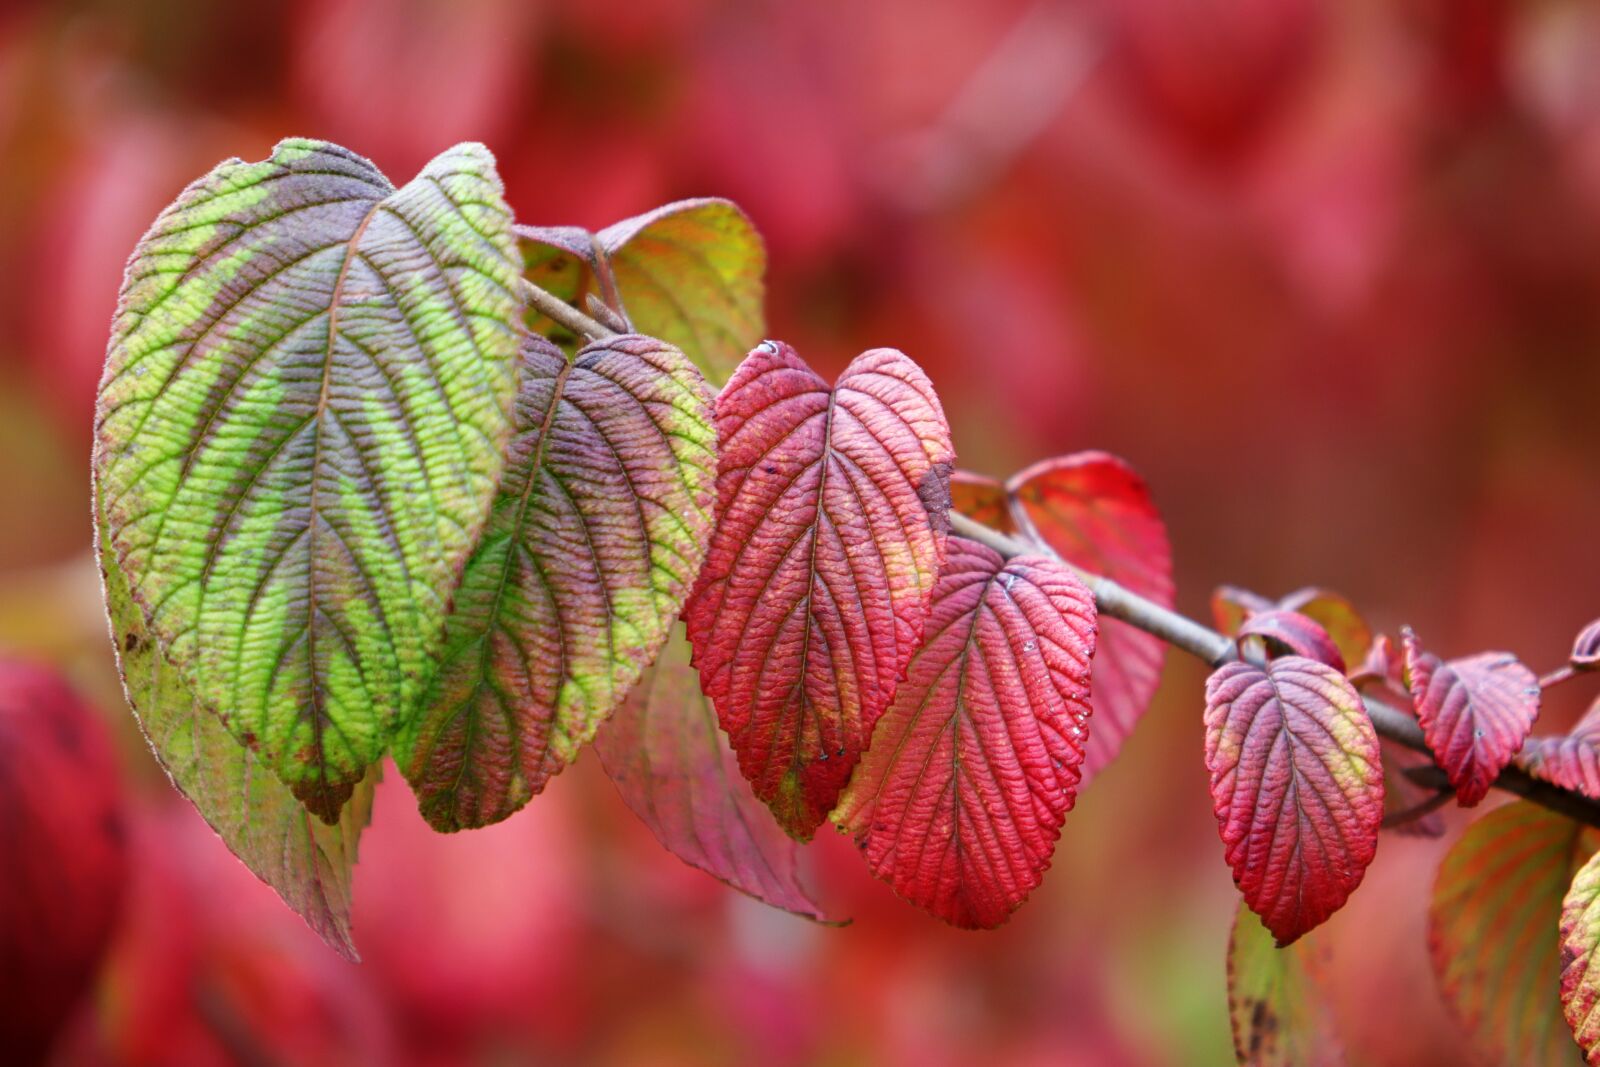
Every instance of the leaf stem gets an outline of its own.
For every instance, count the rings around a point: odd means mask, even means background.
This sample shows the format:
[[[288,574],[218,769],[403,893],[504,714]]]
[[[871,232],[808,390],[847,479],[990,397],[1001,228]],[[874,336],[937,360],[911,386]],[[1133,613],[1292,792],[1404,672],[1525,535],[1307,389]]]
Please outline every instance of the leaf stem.
[[[1098,611],[1149,633],[1215,667],[1239,658],[1235,642],[1217,631],[1133,593],[1110,579],[1084,571],[1068,563],[1095,595]],[[1533,777],[1514,764],[1505,768],[1495,780],[1494,786],[1589,826],[1600,827],[1600,803]],[[1370,695],[1363,695],[1365,707],[1378,735],[1432,758],[1421,727],[1412,716]],[[1008,559],[1017,555],[1038,554],[1060,557],[1050,549],[1006,535],[959,514],[950,513],[952,532],[986,545]],[[1431,788],[1444,789],[1450,787],[1444,771],[1435,765],[1407,770],[1408,776]]]
[[[542,314],[580,336],[593,340],[598,340],[618,335],[617,331],[613,330],[557,297],[536,284],[524,278],[523,282],[524,294],[529,304]]]
[[[1547,690],[1561,683],[1569,680],[1577,676],[1579,672],[1570,664],[1566,664],[1540,677],[1539,684],[1541,690]]]

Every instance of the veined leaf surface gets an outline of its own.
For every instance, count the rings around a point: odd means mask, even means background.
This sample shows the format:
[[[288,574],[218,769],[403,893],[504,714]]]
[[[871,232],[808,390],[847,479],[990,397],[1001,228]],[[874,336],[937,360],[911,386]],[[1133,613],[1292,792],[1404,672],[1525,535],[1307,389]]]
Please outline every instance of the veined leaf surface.
[[[699,372],[677,348],[653,338],[627,335],[590,343],[571,364],[557,347],[536,336],[525,342],[515,424],[504,479],[481,543],[467,565],[446,627],[445,648],[421,715],[396,738],[396,753],[426,819],[441,831],[486,825],[511,815],[568,763],[624,697],[665,641],[704,559],[714,503],[716,444],[710,392]]]
[[[716,197],[679,201],[614,224],[592,236],[607,258],[626,312],[636,330],[677,345],[715,383],[725,382],[744,354],[764,333],[763,301],[766,251],[759,233],[735,203]],[[589,232],[573,227],[519,227],[528,276],[562,298],[580,304],[587,293],[596,292],[594,254]],[[545,319],[536,324],[553,333],[556,326]]]
[[[186,189],[138,244],[124,283],[97,411],[96,465],[108,548],[127,579],[135,609],[187,687],[319,816],[330,823],[415,704],[434,657],[450,591],[483,523],[501,468],[521,325],[514,238],[491,157],[481,146],[463,145],[442,154],[398,192],[370,163],[335,145],[292,139],[261,163],[225,162]]]
[[[1429,910],[1430,951],[1435,974],[1444,999],[1486,1062],[1515,1065],[1576,1063],[1580,1060],[1562,1017],[1561,906],[1575,870],[1600,848],[1600,833],[1526,801],[1515,801],[1487,813],[1470,824],[1442,861]]]
[[[1467,808],[1481,801],[1498,775],[1520,750],[1539,711],[1540,691],[1536,675],[1507,652],[1488,652],[1445,662],[1423,649],[1409,627],[1401,632],[1414,709],[1430,749],[1456,789],[1459,803]]]
[[[1253,637],[1260,639],[1275,650],[1281,650],[1326,664],[1343,674],[1346,665],[1340,649],[1321,625],[1307,616],[1291,610],[1275,609],[1251,614],[1242,621],[1238,631],[1240,641]]]
[[[1049,556],[1025,556],[1006,561],[988,547],[953,536],[928,623],[928,633],[833,818],[854,836],[871,871],[907,899],[953,925],[975,928],[998,926],[1043,879],[1064,819],[1076,796],[1090,713],[1090,666],[1097,636],[1094,597],[1067,567]]]
[[[1293,941],[1337,910],[1360,882],[1374,855],[1383,812],[1384,789],[1378,737],[1355,688],[1333,667],[1292,654],[1271,661],[1263,667],[1243,662],[1226,663],[1207,681],[1206,758],[1216,815],[1229,864],[1245,899],[1283,946]]]
[[[1587,1063],[1600,1066],[1600,959],[1596,956],[1600,945],[1600,863],[1592,856],[1576,874],[1563,901],[1560,919],[1560,991],[1565,1019]]]
[[[1229,1011],[1236,1058],[1241,1067],[1336,1067],[1346,1061],[1323,994],[1316,987],[1305,942],[1282,948],[1275,947],[1272,935],[1243,901],[1237,910],[1228,946],[1227,965]]]
[[[1567,735],[1527,738],[1517,761],[1532,776],[1600,801],[1600,700],[1598,698]]]
[[[374,764],[332,826],[312,816],[283,782],[261,765],[257,756],[231,736],[221,720],[195,700],[178,673],[165,658],[145,626],[118,563],[104,550],[101,562],[113,638],[126,697],[157,760],[176,787],[190,801],[228,847],[254,874],[269,885],[330,947],[349,960],[358,959],[350,928],[352,874],[360,835],[370,820],[374,790],[382,765]]]
[[[622,705],[595,736],[594,747],[604,767],[626,803],[664,846],[685,862],[766,904],[815,920],[827,921],[826,915],[798,879],[798,845],[780,829],[743,777],[690,662],[689,643],[679,630]]]
[[[752,351],[716,401],[719,436],[718,521],[704,571],[684,615],[696,665],[744,773],[790,835],[806,840],[833,807],[920,640],[944,550],[951,445],[947,423],[930,381],[908,357],[894,350],[875,349],[856,357],[832,389],[787,345],[767,341]]]

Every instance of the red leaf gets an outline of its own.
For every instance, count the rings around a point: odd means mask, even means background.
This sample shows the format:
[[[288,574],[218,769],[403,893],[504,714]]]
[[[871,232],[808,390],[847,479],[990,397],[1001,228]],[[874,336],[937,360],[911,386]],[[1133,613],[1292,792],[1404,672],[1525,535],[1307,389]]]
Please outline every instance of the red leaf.
[[[1572,668],[1579,670],[1600,670],[1600,619],[1596,619],[1583,628],[1575,638],[1569,661]]]
[[[1245,900],[1284,946],[1336,912],[1357,885],[1373,857],[1383,812],[1384,789],[1378,737],[1353,686],[1332,667],[1301,657],[1285,656],[1262,667],[1242,662],[1229,663],[1212,674],[1207,684],[1206,759],[1216,813],[1229,864]]]
[[[1524,742],[1518,762],[1529,774],[1558,786],[1579,792],[1592,799],[1600,800],[1600,699],[1597,699],[1568,735],[1530,738]]]
[[[1174,605],[1171,553],[1165,528],[1143,480],[1122,459],[1103,452],[1084,452],[1041,462],[1014,475],[1007,484],[1017,525],[1071,563],[1108,578],[1165,608]],[[1159,683],[1165,648],[1164,642],[1117,619],[1103,620],[1093,674],[1097,713],[1095,736],[1087,751],[1083,773],[1086,781],[1113,759],[1145,710]]]
[[[767,341],[751,352],[716,401],[719,438],[718,521],[704,569],[684,616],[703,684],[739,757],[740,768],[791,835],[805,840],[833,807],[920,640],[944,548],[949,466],[953,459],[947,423],[930,381],[908,357],[891,349],[870,350],[855,359],[832,389],[787,345]]]
[[[737,762],[704,695],[690,661],[688,645],[679,631],[622,706],[595,736],[594,749],[623,799],[666,848],[688,864],[765,903],[811,919],[825,920],[824,914],[798,879],[796,844],[784,834],[738,772]]]
[[[1575,875],[1563,901],[1559,926],[1561,938],[1560,968],[1561,972],[1560,992],[1564,1016],[1587,1064],[1600,1066],[1600,956],[1600,861],[1592,856]]]
[[[1287,610],[1272,610],[1248,616],[1243,622],[1238,635],[1241,640],[1250,637],[1259,637],[1277,650],[1281,650],[1326,664],[1343,673],[1345,669],[1345,661],[1338,647],[1323,627],[1303,614]]]
[[[1423,650],[1409,626],[1401,631],[1414,708],[1430,749],[1455,786],[1459,803],[1469,808],[1482,800],[1495,778],[1518,752],[1538,712],[1540,692],[1536,676],[1507,652],[1489,652],[1444,662]]]
[[[1408,690],[1405,680],[1403,657],[1388,634],[1378,634],[1371,642],[1360,664],[1349,676],[1358,689],[1364,689],[1370,685],[1385,685],[1396,694],[1405,694]]]
[[[1005,487],[999,482],[985,476],[957,469],[951,476],[951,506],[953,510],[1002,533],[1011,534],[1016,533],[1016,527],[1009,510]]]
[[[985,546],[953,536],[929,620],[928,635],[833,818],[855,837],[870,869],[905,898],[954,925],[971,928],[999,926],[1041,881],[1078,784],[1087,728],[1090,666],[1096,639],[1094,597],[1061,562],[1040,555],[1005,560]]]
[[[1289,594],[1278,601],[1278,609],[1296,612],[1311,619],[1324,629],[1339,651],[1345,663],[1353,663],[1368,650],[1373,640],[1371,629],[1352,603],[1341,594],[1319,587],[1307,587]]]
[[[1277,606],[1270,599],[1239,587],[1224,585],[1216,588],[1212,595],[1210,604],[1214,621],[1218,630],[1227,635],[1235,635],[1246,619],[1255,613],[1273,610]]]

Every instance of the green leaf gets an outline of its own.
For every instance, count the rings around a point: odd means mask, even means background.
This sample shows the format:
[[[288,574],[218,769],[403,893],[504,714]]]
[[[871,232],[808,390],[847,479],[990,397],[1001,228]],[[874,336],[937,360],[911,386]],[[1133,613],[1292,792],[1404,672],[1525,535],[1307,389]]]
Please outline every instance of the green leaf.
[[[315,813],[330,823],[418,700],[436,653],[451,588],[481,529],[501,471],[521,326],[518,266],[510,216],[488,151],[473,144],[450,149],[398,192],[368,161],[328,143],[291,139],[261,163],[227,161],[187,188],[141,240],[128,267],[99,398],[95,469],[104,504],[105,544],[129,581],[131,602],[185,685]]]
[[[1561,949],[1561,999],[1566,1020],[1587,1064],[1600,1064],[1600,962],[1596,952],[1600,945],[1600,855],[1589,859],[1574,878],[1563,903],[1560,921]]]
[[[765,246],[754,225],[734,203],[716,197],[679,201],[609,226],[593,236],[606,256],[631,323],[638,332],[660,338],[680,348],[716,384],[724,383],[747,351],[760,340],[765,329],[763,317]],[[599,269],[588,232],[574,227],[518,227],[527,276],[560,298],[581,305],[585,294],[598,291],[596,273]],[[535,329],[557,340],[572,341],[547,319],[535,319]]]
[[[338,823],[330,826],[311,816],[281,781],[261,767],[258,758],[231,736],[218,718],[196,702],[176,670],[168,663],[143,623],[123,573],[108,552],[102,552],[101,564],[113,635],[126,696],[160,765],[236,856],[283,899],[332,948],[348,959],[358,960],[350,929],[351,886],[359,836],[369,822],[380,766],[375,763],[342,810]]]
[[[1600,848],[1600,833],[1523,800],[1496,809],[1472,823],[1441,863],[1430,909],[1430,946],[1435,973],[1446,1002],[1485,1061],[1508,1065],[1573,1063],[1580,1060],[1562,1017],[1560,935],[1563,901],[1576,868]]]
[[[1344,1054],[1322,995],[1314,983],[1311,950],[1305,939],[1281,949],[1259,918],[1241,900],[1230,937],[1227,960],[1229,1010],[1237,1062],[1250,1067],[1330,1067],[1344,1062]]]
[[[715,499],[716,438],[709,387],[681,351],[654,338],[624,335],[587,345],[574,364],[542,338],[528,340],[506,475],[481,545],[468,563],[447,628],[446,651],[421,716],[396,738],[396,758],[418,796],[423,817],[441,831],[486,825],[511,815],[569,762],[622,700],[665,641],[705,557]]]

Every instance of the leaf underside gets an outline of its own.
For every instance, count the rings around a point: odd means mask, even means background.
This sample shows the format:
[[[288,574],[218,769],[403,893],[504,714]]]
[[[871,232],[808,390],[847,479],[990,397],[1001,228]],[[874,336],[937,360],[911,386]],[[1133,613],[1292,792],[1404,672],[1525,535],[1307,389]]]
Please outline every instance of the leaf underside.
[[[333,826],[313,817],[284,784],[229,734],[221,721],[195,700],[146,630],[119,566],[104,552],[101,562],[112,631],[125,693],[149,745],[176,788],[188,798],[232,852],[339,954],[353,961],[358,959],[350,928],[352,876],[359,838],[371,817],[374,790],[382,769],[375,763],[355,790]]]
[[[623,799],[663,846],[685,862],[764,903],[812,920],[830,921],[799,879],[797,845],[776,823],[745,781],[692,668],[687,640],[679,629],[618,710],[595,736],[594,749]]]
[[[1284,946],[1319,924],[1340,907],[1360,881],[1375,852],[1383,811],[1384,789],[1378,738],[1357,692],[1343,676],[1327,665],[1293,655],[1272,660],[1264,667],[1242,662],[1229,663],[1213,673],[1207,683],[1206,756],[1216,814],[1229,866],[1247,902]]]
[[[1001,925],[1043,879],[1064,818],[1075,797],[1088,729],[1091,662],[1097,637],[1094,598],[1069,569],[1050,557],[1026,556],[1006,561],[985,546],[952,536],[928,624],[928,633],[833,818],[841,829],[853,834],[871,871],[907,899],[957,927],[978,928]]]
[[[1520,750],[1539,711],[1540,692],[1536,675],[1507,652],[1489,652],[1444,662],[1424,650],[1409,628],[1402,635],[1414,709],[1431,751],[1456,790],[1459,803],[1466,808],[1480,803],[1499,774]]]
[[[1241,901],[1236,913],[1227,954],[1228,998],[1231,1027],[1237,1062],[1246,1067],[1336,1067],[1346,1061],[1322,992],[1316,986],[1304,942],[1280,950],[1257,916]]]
[[[832,389],[788,346],[768,341],[752,351],[716,401],[719,436],[718,521],[699,583],[684,615],[696,665],[746,777],[789,834],[807,840],[835,804],[920,639],[944,549],[951,447],[949,429],[930,381],[910,359],[895,350],[875,349],[855,358]]]
[[[1346,671],[1346,664],[1340,649],[1321,625],[1309,617],[1292,610],[1275,609],[1253,614],[1243,619],[1237,635],[1242,640],[1252,637],[1260,638],[1271,648],[1284,650],[1329,665],[1342,674]]]
[[[1517,762],[1530,774],[1558,786],[1575,791],[1591,799],[1600,800],[1600,699],[1597,699],[1568,735],[1531,738],[1525,741]]]
[[[1600,1066],[1600,957],[1596,954],[1600,945],[1600,862],[1591,856],[1575,876],[1563,901],[1560,919],[1560,995],[1565,1019],[1586,1063]]]
[[[185,685],[315,813],[330,823],[416,703],[435,652],[449,592],[476,538],[499,477],[520,331],[519,260],[493,160],[482,146],[464,145],[443,153],[398,192],[370,163],[333,144],[291,139],[261,163],[227,161],[187,188],[138,243],[124,282],[97,409],[95,470],[103,504],[106,546],[128,581],[134,609]]]
[[[1488,1062],[1516,1065],[1575,1062],[1574,1047],[1561,1013],[1561,906],[1575,869],[1600,847],[1600,834],[1529,802],[1517,801],[1497,808],[1473,822],[1445,857],[1438,872],[1429,913],[1430,954],[1441,993],[1470,1040]]]
[[[1125,461],[1104,452],[1083,452],[1044,461],[1018,472],[1003,486],[969,474],[951,489],[965,515],[1000,530],[1017,529],[1075,565],[1111,580],[1165,608],[1174,605],[1171,552],[1166,530],[1145,483]],[[1102,618],[1093,676],[1096,710],[1095,730],[1083,766],[1084,785],[1114,758],[1151,701],[1158,686],[1166,647],[1163,641],[1118,619]],[[996,525],[1001,508],[1007,518]]]
[[[712,523],[716,454],[710,391],[698,371],[679,350],[657,339],[628,335],[589,344],[570,365],[561,351],[540,337],[527,340],[507,469],[482,541],[466,567],[446,629],[441,665],[428,689],[423,713],[396,738],[397,761],[412,784],[425,819],[442,831],[487,825],[511,815],[568,763],[618,705],[665,641],[702,563]]]
[[[593,236],[607,257],[625,309],[635,329],[678,346],[715,384],[725,382],[746,351],[763,335],[766,249],[757,229],[734,203],[716,197],[679,201],[608,227]],[[590,233],[575,227],[518,227],[528,276],[563,299],[581,306],[585,295],[596,291],[594,254]],[[547,320],[537,320],[534,326],[552,337],[562,337],[561,329]]]

